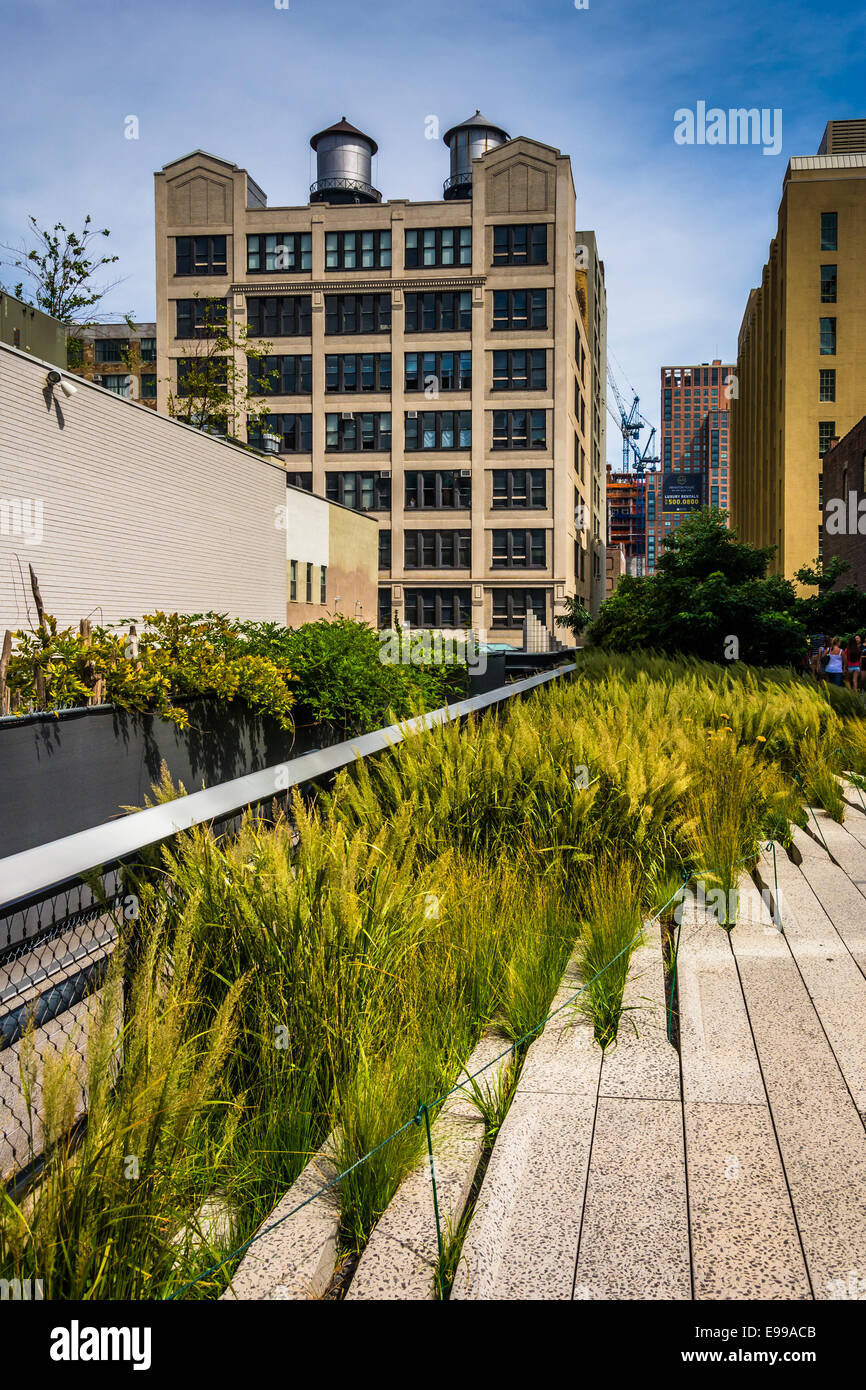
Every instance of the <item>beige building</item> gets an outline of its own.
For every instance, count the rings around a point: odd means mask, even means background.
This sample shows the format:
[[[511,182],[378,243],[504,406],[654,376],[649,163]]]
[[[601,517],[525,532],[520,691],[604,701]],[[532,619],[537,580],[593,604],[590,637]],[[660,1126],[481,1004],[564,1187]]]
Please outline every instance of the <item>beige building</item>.
[[[45,608],[64,627],[86,619],[108,625],[158,610],[191,613],[214,610],[234,617],[290,624],[353,610],[369,619],[377,597],[377,526],[372,519],[288,487],[279,461],[223,441],[67,373],[0,342],[0,415],[4,422],[0,460],[0,632],[32,626],[36,619],[28,566],[36,572]],[[292,565],[311,566],[312,603],[301,608],[291,595]]]
[[[67,364],[67,342],[66,329],[58,320],[29,304],[4,291],[0,291],[0,341],[21,349],[43,360],[62,366]]]
[[[577,250],[574,191],[570,161],[556,150],[528,138],[513,138],[478,114],[446,134],[452,163],[443,198],[429,202],[383,201],[370,176],[375,142],[344,120],[313,138],[319,176],[305,204],[273,208],[245,169],[197,150],[156,173],[158,407],[162,412],[200,346],[208,300],[233,328],[239,362],[243,366],[242,326],[271,349],[265,365],[276,385],[266,430],[291,483],[373,516],[379,527],[379,620],[400,619],[420,626],[468,626],[519,644],[524,616],[534,612],[549,628],[568,594],[596,607],[604,592],[604,450],[592,437],[594,419],[604,426],[603,277],[593,241],[581,306]]]
[[[731,513],[743,540],[777,547],[774,568],[789,578],[822,553],[822,460],[832,438],[848,432],[866,411],[866,120],[829,122],[817,156],[792,158],[786,172],[775,235],[760,285],[750,293],[740,333],[731,422]]]

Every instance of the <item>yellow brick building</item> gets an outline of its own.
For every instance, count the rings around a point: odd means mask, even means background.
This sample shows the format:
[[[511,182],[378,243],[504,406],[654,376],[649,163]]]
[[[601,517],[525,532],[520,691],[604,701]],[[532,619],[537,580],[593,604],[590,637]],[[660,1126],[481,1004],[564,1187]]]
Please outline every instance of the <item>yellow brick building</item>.
[[[822,457],[833,437],[844,435],[866,412],[866,120],[829,122],[817,156],[791,158],[785,174],[778,224],[759,286],[750,292],[738,340],[738,362],[732,402],[731,519],[745,541],[777,547],[773,568],[789,578],[821,553]]]

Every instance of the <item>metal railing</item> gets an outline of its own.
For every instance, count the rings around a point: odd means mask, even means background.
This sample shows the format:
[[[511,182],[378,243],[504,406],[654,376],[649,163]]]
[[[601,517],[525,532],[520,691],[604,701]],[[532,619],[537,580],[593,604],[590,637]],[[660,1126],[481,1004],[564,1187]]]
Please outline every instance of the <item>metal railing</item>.
[[[38,1084],[29,1099],[24,1095],[20,1074],[25,1036],[32,1024],[39,1057],[52,1047],[59,1053],[70,1043],[83,1055],[90,999],[104,982],[123,919],[134,916],[136,903],[124,890],[124,870],[135,868],[146,851],[193,827],[214,823],[228,829],[246,810],[288,801],[294,789],[328,780],[355,761],[395,748],[407,735],[459,720],[526,694],[577,668],[570,663],[403,722],[114,820],[0,859],[0,1178],[33,1162],[40,1149]],[[83,1087],[78,1115],[87,1109]]]

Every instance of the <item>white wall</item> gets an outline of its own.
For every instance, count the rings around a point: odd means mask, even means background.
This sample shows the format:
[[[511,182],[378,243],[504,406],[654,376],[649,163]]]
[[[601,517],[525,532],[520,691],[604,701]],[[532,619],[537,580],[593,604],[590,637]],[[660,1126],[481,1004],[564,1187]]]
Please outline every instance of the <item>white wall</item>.
[[[286,559],[327,567],[330,563],[330,516],[331,504],[323,499],[296,489],[288,489],[287,494],[286,539]]]
[[[68,399],[44,388],[48,364],[0,343],[0,629],[24,627],[35,612],[28,581],[28,564],[36,571],[45,608],[67,626],[86,616],[109,623],[155,610],[195,612],[211,609],[238,617],[286,622],[286,550],[283,528],[287,498],[293,526],[295,491],[286,492],[284,472],[278,466],[114,395],[78,377],[70,378],[77,394]],[[321,502],[326,533],[329,504]]]

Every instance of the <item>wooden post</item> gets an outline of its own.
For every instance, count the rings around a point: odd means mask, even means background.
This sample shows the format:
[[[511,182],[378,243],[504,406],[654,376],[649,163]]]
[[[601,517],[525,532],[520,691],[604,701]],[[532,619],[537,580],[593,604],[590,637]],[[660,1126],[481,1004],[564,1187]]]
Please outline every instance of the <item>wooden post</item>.
[[[11,695],[7,688],[6,679],[12,648],[12,633],[7,630],[4,635],[0,657],[0,715],[6,715],[11,713]]]
[[[29,568],[31,587],[36,605],[39,625],[44,631],[46,630],[44,608],[37,578],[32,565],[30,563]]]

